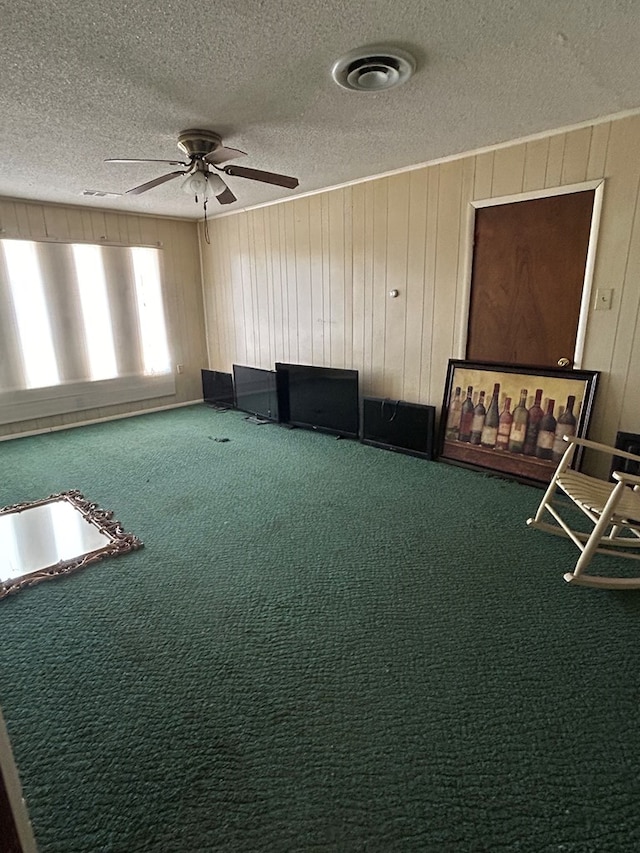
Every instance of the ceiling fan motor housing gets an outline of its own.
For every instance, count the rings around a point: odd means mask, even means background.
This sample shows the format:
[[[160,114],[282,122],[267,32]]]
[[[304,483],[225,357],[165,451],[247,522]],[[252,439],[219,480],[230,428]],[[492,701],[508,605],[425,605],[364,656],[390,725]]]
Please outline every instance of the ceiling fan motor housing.
[[[407,81],[415,70],[415,60],[408,52],[399,49],[380,46],[359,49],[349,53],[334,63],[331,74],[334,80],[341,87],[357,91],[376,92],[391,88]]]
[[[180,133],[178,139],[178,146],[185,154],[191,158],[202,158],[218,148],[222,145],[222,140],[220,136],[212,131],[197,129],[189,129]]]

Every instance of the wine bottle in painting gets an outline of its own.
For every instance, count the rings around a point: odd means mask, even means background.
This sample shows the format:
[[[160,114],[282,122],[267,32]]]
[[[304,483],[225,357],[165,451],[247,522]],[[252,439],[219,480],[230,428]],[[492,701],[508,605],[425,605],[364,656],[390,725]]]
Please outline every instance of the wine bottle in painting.
[[[508,450],[512,453],[521,453],[523,452],[528,422],[528,411],[526,407],[528,389],[522,389],[519,402],[513,412],[513,418],[509,437]]]
[[[541,404],[543,389],[537,389],[535,393],[535,399],[529,411],[529,415],[523,451],[525,455],[535,455],[538,432],[541,420],[544,414]]]
[[[468,386],[466,397],[461,407],[460,427],[458,437],[459,441],[466,442],[470,441],[474,409],[474,405],[472,400],[473,386]]]
[[[457,438],[460,424],[461,410],[462,403],[461,396],[461,386],[455,388],[454,396],[449,406],[445,434],[447,439],[454,440]]]
[[[474,409],[470,440],[470,444],[479,445],[481,440],[482,430],[484,425],[486,414],[486,409],[484,404],[485,396],[485,391],[480,391],[478,402]]]
[[[508,449],[509,439],[513,418],[513,416],[510,410],[511,404],[511,397],[506,397],[504,404],[504,408],[499,418],[499,423],[496,442],[495,449],[504,451]]]
[[[573,413],[573,409],[575,404],[575,395],[568,396],[566,407],[557,420],[552,455],[553,460],[558,462],[567,448],[567,444],[564,440],[564,436],[571,436],[575,435],[576,427],[576,419]]]
[[[482,429],[480,442],[483,447],[491,448],[495,447],[499,423],[499,400],[500,384],[495,382],[491,401],[487,409]]]
[[[551,460],[553,456],[553,447],[555,439],[556,420],[553,414],[555,404],[555,400],[549,399],[547,403],[547,409],[541,420],[536,445],[536,458]]]

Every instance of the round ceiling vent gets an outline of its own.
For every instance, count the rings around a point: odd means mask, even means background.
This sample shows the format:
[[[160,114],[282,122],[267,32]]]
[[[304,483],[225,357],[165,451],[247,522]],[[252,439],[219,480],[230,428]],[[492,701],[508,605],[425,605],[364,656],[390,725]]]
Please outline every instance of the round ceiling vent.
[[[344,88],[357,91],[374,92],[385,90],[391,88],[407,81],[415,69],[415,59],[409,54],[396,48],[391,49],[384,47],[370,47],[353,51],[335,62],[332,68],[332,77],[337,84]]]

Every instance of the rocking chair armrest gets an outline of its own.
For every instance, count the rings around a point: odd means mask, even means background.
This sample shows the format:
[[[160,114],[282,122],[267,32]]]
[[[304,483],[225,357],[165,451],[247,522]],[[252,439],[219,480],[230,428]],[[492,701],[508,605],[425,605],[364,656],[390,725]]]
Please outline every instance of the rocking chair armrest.
[[[631,485],[636,487],[640,487],[640,476],[628,473],[621,471],[612,471],[612,476],[615,480],[623,482],[628,485]]]

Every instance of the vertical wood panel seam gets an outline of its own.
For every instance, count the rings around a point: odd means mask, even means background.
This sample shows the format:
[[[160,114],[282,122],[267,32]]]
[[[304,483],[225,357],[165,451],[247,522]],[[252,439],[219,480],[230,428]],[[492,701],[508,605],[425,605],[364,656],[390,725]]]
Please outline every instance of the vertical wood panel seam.
[[[342,362],[345,367],[353,367],[353,339],[352,334],[353,328],[352,321],[348,323],[349,314],[348,307],[348,290],[351,290],[351,305],[353,305],[352,283],[349,285],[349,279],[346,260],[348,256],[347,249],[347,245],[351,246],[351,254],[353,254],[353,244],[351,240],[347,240],[347,234],[351,229],[351,218],[348,214],[347,201],[350,197],[350,188],[346,188],[342,195],[342,216],[344,232],[344,238],[342,266],[344,280],[343,291],[343,333]],[[348,358],[348,352],[347,329],[350,329],[351,345],[351,354]]]
[[[640,203],[640,174],[636,182],[636,201],[633,213],[630,230],[622,282],[626,284],[628,274],[629,262],[635,226],[638,214],[638,210]],[[613,337],[614,345],[611,352],[610,368],[615,357],[616,348],[615,344],[618,340],[618,334],[620,323],[620,319],[622,312],[622,306],[621,304],[616,318],[615,331]],[[627,369],[625,374],[624,389],[626,392],[628,382],[630,363],[630,357],[633,347],[633,342],[632,340],[627,363]],[[636,310],[636,318],[634,326],[637,330],[638,316],[638,311],[640,311],[640,302]],[[607,385],[607,397],[609,396],[611,384],[610,381]],[[621,399],[624,395],[625,394],[621,394]],[[604,407],[606,410],[606,401]]]
[[[562,151],[560,155],[560,184],[562,181],[562,170],[564,162],[567,137],[567,133],[561,134],[562,138]],[[549,154],[547,160],[547,172],[545,176],[545,187],[549,187],[548,165],[549,167]],[[553,185],[555,185],[557,181],[553,180]]]
[[[470,214],[470,208],[471,198],[463,196],[465,185],[463,168],[463,177],[461,183],[461,189],[459,219],[459,233],[458,264],[456,280],[457,281],[454,326],[453,351],[455,355],[455,348],[457,329],[463,329],[463,320],[462,314],[465,307],[467,312],[467,322],[464,326],[467,330],[470,293],[467,293],[467,287],[470,291],[470,271],[472,267],[473,259],[474,240],[472,239],[471,245],[466,245],[466,253],[471,255],[471,257],[460,258],[464,249],[468,233],[468,218]],[[472,192],[475,183],[477,158],[473,158],[472,169],[472,175],[469,180],[469,186]],[[522,162],[521,191],[524,183],[526,148]],[[460,266],[462,259],[464,266],[465,278],[461,280],[461,273]],[[464,343],[466,352],[466,332],[460,332],[465,335]],[[464,344],[461,339],[460,345]]]
[[[265,270],[268,278],[267,287],[268,336],[269,344],[268,354],[269,360],[267,367],[272,364],[274,360],[273,355],[276,347],[275,336],[275,286],[273,272],[273,254],[271,220],[271,207],[263,208],[263,217],[265,225]]]
[[[429,398],[431,398],[433,392],[432,383],[433,352],[434,341],[433,330],[434,317],[435,295],[436,263],[434,257],[433,280],[430,284],[430,289],[429,322],[431,328],[429,338]],[[435,223],[433,238],[434,252],[437,247],[438,239],[438,225],[439,219],[437,215],[437,211],[439,206],[440,184],[440,171],[437,167],[433,174],[435,174],[437,179],[436,199],[433,201],[436,210]],[[426,268],[426,253],[429,242],[428,240],[425,245],[425,270]],[[424,361],[424,350],[422,347],[421,372]],[[429,195],[430,197],[433,182],[429,181]],[[424,323],[423,325],[423,348],[424,346]],[[493,168],[493,159],[492,161],[492,170]]]
[[[326,205],[326,229],[324,218],[321,214],[321,254],[323,261],[321,268],[321,276],[323,299],[322,331],[324,363],[332,367],[331,338],[332,313],[331,292],[331,253],[332,249],[331,242],[331,210],[330,197],[328,193],[322,200]],[[328,317],[324,315],[325,297],[326,296],[329,310]],[[328,275],[328,280],[324,279],[326,270]]]
[[[296,280],[294,284],[296,315],[296,360],[298,361],[300,357],[300,321],[299,298],[298,273],[299,261],[299,254],[298,247],[299,235],[297,227],[296,207],[292,207],[293,221],[294,260],[294,267],[296,275]]]
[[[312,219],[311,212],[312,202],[308,199],[306,203],[307,219],[308,251],[308,270],[309,292],[310,314],[309,320],[310,326],[308,330],[311,355],[312,362],[315,352],[314,320],[315,310],[315,295],[313,271],[313,267],[312,244],[313,240],[312,235]]]
[[[606,173],[606,168],[609,145],[612,124],[609,121],[606,125],[606,137],[604,147],[605,155],[602,164],[601,170],[598,170],[598,175],[604,177]],[[588,178],[590,173],[589,166],[593,151],[594,139],[596,135],[596,126],[592,126],[591,131],[591,136],[589,149],[589,153],[587,159],[587,170],[586,174]],[[592,174],[591,177],[595,177]]]
[[[460,272],[460,260],[462,229],[461,225],[462,219],[462,201],[464,178],[464,165],[462,165],[460,171],[459,193],[458,200],[458,233],[456,245],[456,253],[455,280],[456,285],[453,309],[453,320],[450,331],[451,335],[450,342],[450,354],[455,353],[455,342],[457,330],[457,325],[460,308],[459,304],[460,296],[460,286],[459,282]]]
[[[409,233],[407,235],[405,254],[405,307],[403,323],[403,337],[404,343],[402,355],[402,372],[401,376],[402,388],[402,394],[403,400],[406,396],[406,368],[408,312],[407,308],[409,296],[409,268],[410,246]],[[411,221],[412,203],[412,195],[416,195],[413,185],[414,182],[410,179],[408,185],[407,208],[408,206],[407,224]]]
[[[249,222],[250,226],[248,235],[249,241],[248,248],[249,252],[252,307],[253,341],[254,353],[254,364],[258,363],[261,346],[260,309],[257,280],[257,254],[255,220],[255,211],[251,211]]]
[[[547,176],[549,167],[550,149],[550,137],[547,141],[546,150],[545,164],[544,177],[542,185],[545,189],[547,185]]]
[[[241,292],[244,333],[245,353],[247,361],[249,352],[248,325],[246,297],[246,287],[244,265],[241,261],[242,251],[241,240],[240,217],[234,217],[236,228],[237,244],[240,257],[236,259],[236,267],[238,270],[240,278],[240,288]]]

